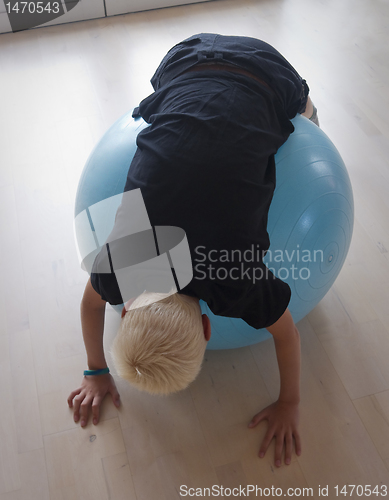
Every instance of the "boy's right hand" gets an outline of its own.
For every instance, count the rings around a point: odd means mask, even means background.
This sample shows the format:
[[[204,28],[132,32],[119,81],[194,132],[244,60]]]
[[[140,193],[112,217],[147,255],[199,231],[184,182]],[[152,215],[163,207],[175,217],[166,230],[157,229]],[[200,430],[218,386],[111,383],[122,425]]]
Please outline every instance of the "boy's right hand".
[[[120,396],[117,390],[113,377],[109,374],[100,375],[84,376],[81,386],[70,394],[67,401],[70,408],[74,408],[74,421],[78,422],[81,415],[81,427],[87,426],[90,408],[92,411],[93,424],[97,424],[99,421],[100,407],[103,400],[107,393],[111,394],[115,406],[119,408],[120,402]]]

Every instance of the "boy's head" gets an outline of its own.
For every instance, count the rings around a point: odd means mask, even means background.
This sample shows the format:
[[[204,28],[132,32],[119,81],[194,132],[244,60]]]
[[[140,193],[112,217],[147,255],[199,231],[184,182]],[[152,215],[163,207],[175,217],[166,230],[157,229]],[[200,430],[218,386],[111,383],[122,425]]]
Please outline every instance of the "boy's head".
[[[207,315],[202,315],[198,299],[185,295],[176,293],[171,295],[152,293],[143,293],[133,301],[127,311],[123,311],[122,318],[118,333],[113,343],[111,351],[118,375],[126,380],[139,389],[155,394],[166,394],[179,391],[187,387],[196,377],[200,370],[206,346],[210,336],[210,323]]]

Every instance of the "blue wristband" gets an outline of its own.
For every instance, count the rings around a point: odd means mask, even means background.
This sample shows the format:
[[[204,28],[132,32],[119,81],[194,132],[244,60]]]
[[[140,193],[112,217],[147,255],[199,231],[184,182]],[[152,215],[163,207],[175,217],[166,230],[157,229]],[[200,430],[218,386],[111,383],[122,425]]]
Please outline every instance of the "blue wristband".
[[[85,370],[84,372],[84,376],[89,375],[101,375],[109,373],[110,370],[107,366],[106,368],[97,370]]]

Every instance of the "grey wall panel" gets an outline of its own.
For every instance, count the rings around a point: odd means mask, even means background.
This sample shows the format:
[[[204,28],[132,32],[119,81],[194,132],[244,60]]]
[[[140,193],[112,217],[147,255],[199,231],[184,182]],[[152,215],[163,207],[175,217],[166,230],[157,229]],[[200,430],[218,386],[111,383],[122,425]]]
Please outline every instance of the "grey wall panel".
[[[0,33],[4,33],[12,31],[10,23],[7,16],[6,11],[5,5],[3,0],[0,0]]]

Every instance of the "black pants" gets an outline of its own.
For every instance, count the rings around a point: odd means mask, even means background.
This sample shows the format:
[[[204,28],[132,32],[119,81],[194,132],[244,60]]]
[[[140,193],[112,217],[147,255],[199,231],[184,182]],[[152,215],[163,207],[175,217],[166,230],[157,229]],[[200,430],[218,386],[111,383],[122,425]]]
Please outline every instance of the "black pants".
[[[157,90],[169,82],[184,71],[197,64],[206,62],[234,64],[252,73],[265,81],[277,95],[283,106],[288,118],[293,118],[296,114],[305,110],[309,89],[308,85],[289,62],[273,47],[267,43],[256,38],[237,36],[224,36],[216,34],[202,33],[193,36],[175,45],[164,57],[151,80],[154,90]]]

